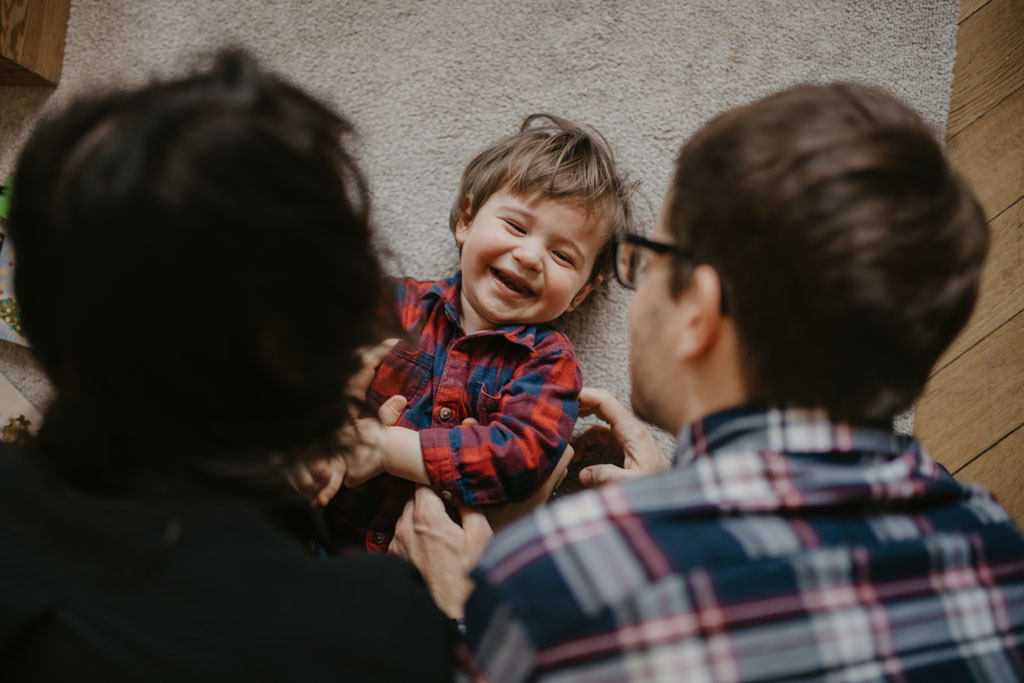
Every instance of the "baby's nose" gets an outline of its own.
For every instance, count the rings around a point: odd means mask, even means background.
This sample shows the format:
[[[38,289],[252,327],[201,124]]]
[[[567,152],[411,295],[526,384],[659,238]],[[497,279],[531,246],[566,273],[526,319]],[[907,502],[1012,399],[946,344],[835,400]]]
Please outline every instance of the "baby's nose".
[[[526,243],[517,247],[513,254],[514,258],[522,265],[532,269],[536,269],[540,267],[542,258],[541,251],[536,245]]]

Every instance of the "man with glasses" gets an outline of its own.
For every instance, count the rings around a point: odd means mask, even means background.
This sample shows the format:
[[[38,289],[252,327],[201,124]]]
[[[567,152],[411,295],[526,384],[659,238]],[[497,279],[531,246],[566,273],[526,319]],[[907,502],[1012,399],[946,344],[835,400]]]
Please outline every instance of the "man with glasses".
[[[632,405],[638,417],[679,435],[673,460],[660,453],[645,426],[604,390],[583,390],[580,405],[607,420],[625,455],[624,467],[597,465],[580,474],[585,484],[608,484],[546,505],[494,537],[467,580],[459,572],[488,541],[488,529],[476,513],[464,513],[462,528],[450,521],[432,491],[420,491],[406,510],[393,547],[419,565],[438,603],[453,617],[465,615],[464,663],[471,679],[508,681],[1019,681],[1024,675],[1024,538],[1003,509],[981,489],[958,484],[913,438],[893,434],[891,418],[912,405],[935,361],[970,317],[989,236],[976,199],[949,166],[931,131],[914,112],[881,90],[843,84],[796,87],[713,118],[683,146],[674,177],[651,239],[631,237],[618,242],[617,279],[636,293],[630,305]]]

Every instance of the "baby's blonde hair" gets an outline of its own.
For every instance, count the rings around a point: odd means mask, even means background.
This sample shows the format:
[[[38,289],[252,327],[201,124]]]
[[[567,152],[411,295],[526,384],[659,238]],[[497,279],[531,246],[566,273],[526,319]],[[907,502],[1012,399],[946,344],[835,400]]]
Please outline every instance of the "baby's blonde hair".
[[[637,187],[616,170],[614,157],[606,139],[596,130],[550,114],[538,113],[527,116],[517,133],[503,138],[490,145],[474,157],[464,171],[457,196],[450,213],[450,226],[453,232],[461,219],[470,220],[491,195],[504,188],[516,195],[528,195],[539,191],[544,197],[572,202],[605,227],[606,236],[589,278],[592,282],[600,274],[606,281],[613,272],[613,237],[618,234],[638,233],[633,200]]]

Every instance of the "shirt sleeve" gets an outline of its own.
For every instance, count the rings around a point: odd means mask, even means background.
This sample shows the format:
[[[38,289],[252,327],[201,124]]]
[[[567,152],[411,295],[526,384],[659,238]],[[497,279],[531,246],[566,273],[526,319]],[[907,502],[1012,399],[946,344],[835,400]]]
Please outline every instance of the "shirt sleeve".
[[[420,443],[425,466],[433,488],[444,498],[470,505],[489,504],[523,500],[533,493],[550,475],[569,442],[578,414],[578,398],[582,380],[574,352],[561,335],[555,334],[540,343],[519,367],[497,396],[483,396],[493,407],[488,409],[489,419],[484,424],[424,429],[420,433]]]
[[[478,582],[466,605],[466,631],[456,645],[457,679],[458,683],[491,683],[498,681],[505,683],[524,683],[537,678],[537,650],[531,639],[526,625],[509,605],[505,603],[499,591],[480,585],[481,577],[474,572],[474,578]]]

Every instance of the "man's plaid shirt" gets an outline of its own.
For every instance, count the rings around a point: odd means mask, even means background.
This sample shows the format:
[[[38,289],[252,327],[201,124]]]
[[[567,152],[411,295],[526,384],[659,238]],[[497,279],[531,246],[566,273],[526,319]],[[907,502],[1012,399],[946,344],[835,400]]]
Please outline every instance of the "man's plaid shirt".
[[[691,425],[681,435],[677,461],[670,472],[578,494],[544,507],[497,535],[473,573],[477,585],[467,605],[464,659],[472,679],[506,681],[1018,681],[1024,679],[1024,538],[1002,507],[980,488],[959,484],[911,438],[894,435],[886,425],[858,426],[830,422],[823,413],[746,407],[718,413]]]
[[[409,404],[398,425],[418,431],[423,458],[433,489],[446,501],[474,505],[524,500],[548,478],[571,437],[578,413],[578,396],[582,382],[573,347],[566,336],[548,325],[511,325],[469,335],[463,333],[459,317],[461,273],[447,280],[423,283],[409,278],[393,280],[401,325],[408,333],[379,367],[366,399],[374,409],[393,394],[405,395]],[[364,544],[369,550],[386,551],[405,504],[415,489],[410,482],[383,474],[360,487],[341,491],[326,513],[339,541],[344,544]],[[475,418],[480,424],[461,425],[466,418]]]

